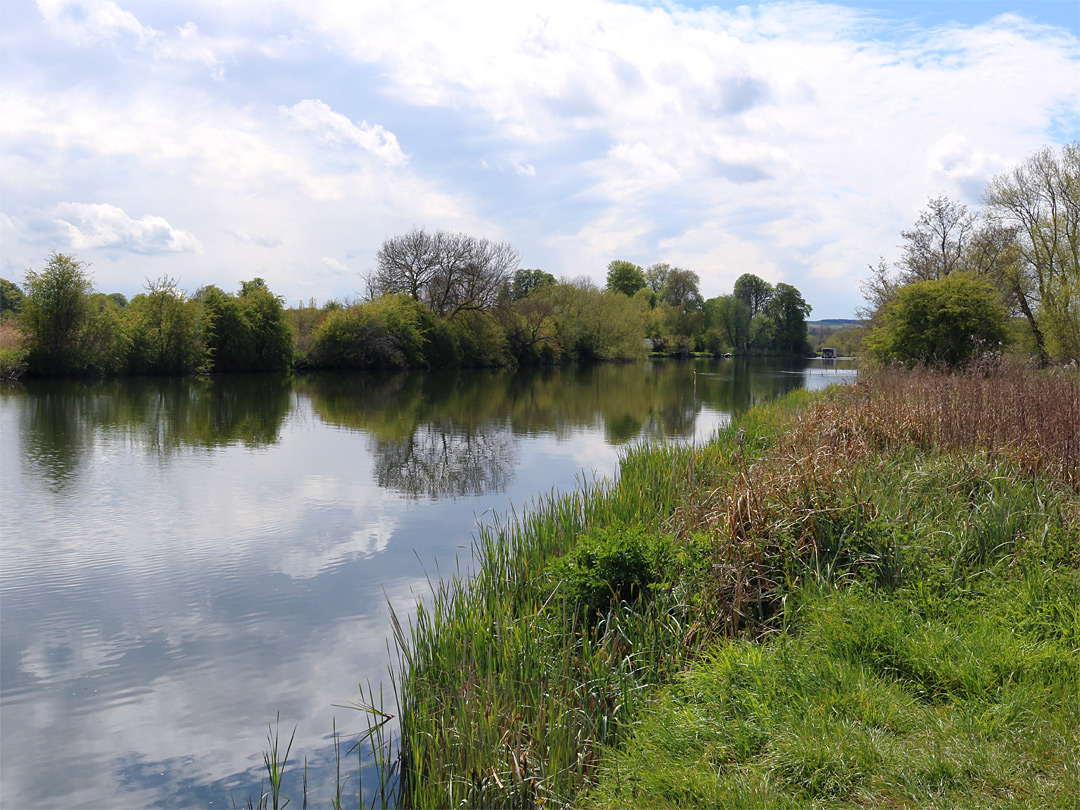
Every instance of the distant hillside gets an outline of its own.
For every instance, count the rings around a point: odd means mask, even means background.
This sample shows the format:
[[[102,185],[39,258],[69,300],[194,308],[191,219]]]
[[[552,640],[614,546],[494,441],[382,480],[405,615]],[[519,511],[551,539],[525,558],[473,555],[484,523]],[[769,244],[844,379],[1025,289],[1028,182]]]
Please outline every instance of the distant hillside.
[[[862,322],[856,319],[823,319],[821,320],[811,321],[807,322],[808,328],[823,326],[835,329],[840,329],[860,326]]]

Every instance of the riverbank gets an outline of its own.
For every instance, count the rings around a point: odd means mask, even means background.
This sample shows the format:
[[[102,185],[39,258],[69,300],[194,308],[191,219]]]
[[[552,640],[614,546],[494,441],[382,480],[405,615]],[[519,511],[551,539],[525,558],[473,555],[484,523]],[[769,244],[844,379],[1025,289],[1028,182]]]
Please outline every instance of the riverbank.
[[[891,370],[864,374],[858,383],[816,395],[800,392],[748,412],[705,447],[661,446],[634,449],[623,459],[619,481],[540,502],[509,524],[489,527],[477,539],[485,562],[472,578],[446,580],[421,604],[409,638],[401,720],[406,750],[406,802],[414,806],[686,806],[807,806],[1069,805],[1077,791],[1080,558],[1080,386],[1074,369],[1047,373],[1001,363],[952,375]]]

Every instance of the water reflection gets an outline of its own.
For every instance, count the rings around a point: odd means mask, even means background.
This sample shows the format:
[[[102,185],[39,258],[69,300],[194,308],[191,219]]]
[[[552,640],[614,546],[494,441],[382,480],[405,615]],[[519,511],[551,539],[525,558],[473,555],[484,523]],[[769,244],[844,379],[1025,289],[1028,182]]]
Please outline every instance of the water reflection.
[[[297,722],[296,762],[307,756],[314,807],[328,804],[332,716],[346,732],[359,730],[362,721],[333,706],[353,699],[357,681],[377,683],[386,676],[388,600],[406,617],[432,577],[467,553],[478,515],[524,505],[539,493],[574,487],[581,471],[612,474],[622,444],[648,437],[699,438],[741,408],[799,386],[834,381],[822,366],[696,361],[562,369],[441,374],[275,376],[37,384],[0,389],[0,714],[0,807],[228,806],[258,792],[266,725],[280,709],[286,735]]]
[[[68,485],[97,441],[123,439],[139,444],[152,454],[164,457],[183,448],[211,448],[238,444],[251,449],[276,443],[291,402],[291,379],[285,375],[249,375],[244,377],[194,378],[143,378],[94,381],[31,381],[19,388],[3,386],[0,395],[18,400],[26,416],[20,438],[23,446],[22,458],[56,490]]]

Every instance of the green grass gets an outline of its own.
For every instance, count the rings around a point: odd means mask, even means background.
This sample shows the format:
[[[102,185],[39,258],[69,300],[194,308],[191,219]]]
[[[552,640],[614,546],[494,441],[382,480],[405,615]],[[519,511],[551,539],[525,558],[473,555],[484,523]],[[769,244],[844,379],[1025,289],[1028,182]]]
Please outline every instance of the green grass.
[[[927,591],[903,589],[888,594],[859,585],[836,591],[808,588],[801,594],[800,632],[774,635],[761,643],[737,640],[720,643],[658,696],[638,720],[631,741],[608,756],[588,801],[595,807],[665,807],[698,806],[748,807],[863,806],[890,807],[1074,807],[1078,793],[1078,739],[1077,577],[1056,574],[1047,581],[1036,573],[1014,577],[1001,572],[979,577],[980,594],[954,594],[927,603]],[[1032,607],[1033,589],[1039,592],[1039,612],[1054,619],[1017,622],[1016,609]]]
[[[891,371],[865,375],[858,385],[817,395],[801,393],[750,411],[704,447],[652,445],[627,452],[617,482],[545,499],[508,523],[483,530],[477,542],[483,563],[474,578],[441,580],[398,638],[405,664],[401,694],[403,803],[413,806],[698,806],[1074,806],[1077,785],[1080,525],[1080,388],[1075,372],[1048,373],[997,364],[954,375]]]

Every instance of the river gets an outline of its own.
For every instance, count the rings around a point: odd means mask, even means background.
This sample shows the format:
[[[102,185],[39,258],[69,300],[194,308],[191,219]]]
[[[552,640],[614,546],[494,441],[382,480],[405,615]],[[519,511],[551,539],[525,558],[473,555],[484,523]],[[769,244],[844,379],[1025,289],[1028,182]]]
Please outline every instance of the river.
[[[300,807],[299,778],[307,759],[310,806],[328,807],[334,778],[332,724],[349,740],[365,727],[360,713],[340,706],[356,699],[358,683],[388,684],[389,605],[405,618],[430,581],[469,564],[476,523],[527,505],[537,496],[615,474],[622,447],[656,439],[703,442],[734,413],[795,388],[852,381],[856,371],[845,361],[770,362],[730,359],[644,362],[583,368],[448,373],[257,375],[210,378],[31,382],[0,387],[0,807],[234,807],[258,799],[268,725],[279,715],[283,743],[294,731],[289,792]]]

